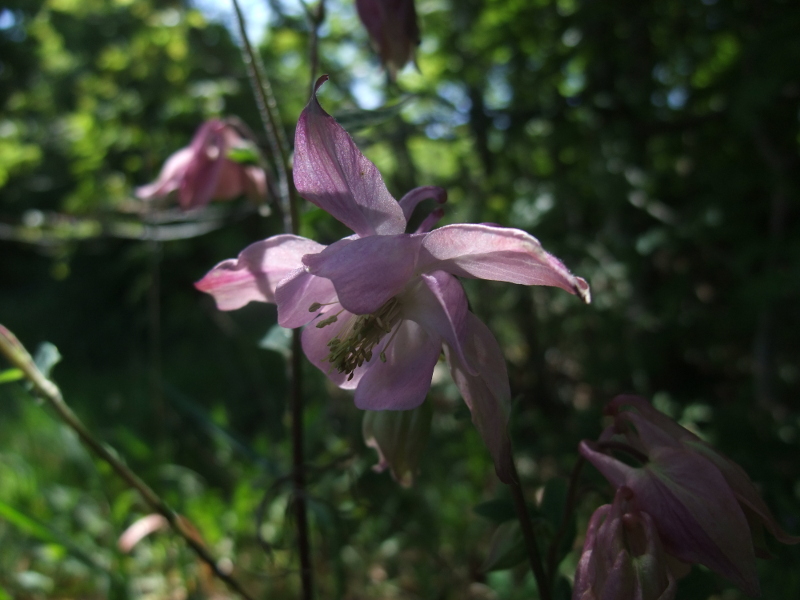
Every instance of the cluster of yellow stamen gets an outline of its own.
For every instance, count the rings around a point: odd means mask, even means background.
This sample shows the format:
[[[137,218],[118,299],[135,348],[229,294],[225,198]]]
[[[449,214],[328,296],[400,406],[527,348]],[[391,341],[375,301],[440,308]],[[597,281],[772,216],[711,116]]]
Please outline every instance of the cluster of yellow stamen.
[[[340,373],[348,373],[348,382],[353,376],[353,371],[365,363],[370,361],[373,355],[373,350],[386,334],[390,333],[399,320],[400,316],[400,304],[396,298],[391,298],[372,314],[353,316],[348,324],[334,337],[326,344],[331,351],[324,360],[331,364],[331,369],[335,369]],[[344,311],[340,311],[323,319],[315,325],[319,328],[323,328],[337,321],[339,316]],[[379,356],[381,361],[386,362],[385,350],[393,339],[394,335]],[[317,310],[322,306],[316,302],[309,310]]]

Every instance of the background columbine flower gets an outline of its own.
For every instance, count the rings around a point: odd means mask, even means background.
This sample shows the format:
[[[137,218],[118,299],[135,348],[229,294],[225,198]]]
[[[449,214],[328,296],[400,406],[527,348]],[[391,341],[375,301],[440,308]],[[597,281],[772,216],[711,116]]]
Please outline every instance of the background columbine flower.
[[[800,540],[782,530],[742,469],[696,436],[655,409],[644,399],[628,396],[621,396],[610,402],[605,412],[615,416],[615,423],[602,434],[601,441],[621,442],[646,461],[639,467],[633,467],[603,452],[603,446],[584,441],[580,447],[581,454],[595,466],[614,486],[630,488],[634,495],[632,502],[637,508],[651,515],[668,552],[685,562],[702,564],[733,581],[750,595],[760,595],[755,562],[756,551],[763,548],[763,529],[767,528],[782,543],[796,543]]]
[[[414,0],[356,0],[356,6],[358,14],[392,80],[396,77],[397,72],[403,68],[413,58],[415,48],[420,44],[420,37]]]
[[[231,124],[218,120],[210,120],[199,128],[189,146],[178,150],[167,159],[156,181],[136,189],[136,195],[144,201],[164,197],[177,190],[179,205],[185,210],[204,206],[212,200],[230,200],[244,194],[257,203],[266,197],[266,176],[263,169],[257,166],[240,164],[227,157],[232,149],[244,147],[248,144]]]
[[[616,492],[613,504],[599,507],[590,520],[583,549],[576,573],[572,600],[673,600],[676,593],[676,580],[651,517],[646,513],[638,511],[630,505],[631,491],[623,487]]]
[[[430,387],[433,370],[443,350],[451,373],[494,460],[500,479],[510,481],[510,449],[506,433],[509,386],[502,351],[488,328],[468,310],[466,296],[456,276],[560,287],[589,301],[589,288],[584,280],[573,276],[560,261],[543,250],[537,239],[520,230],[488,225],[450,225],[431,231],[405,232],[410,214],[422,199],[432,197],[444,202],[445,191],[437,187],[413,189],[398,202],[389,193],[375,165],[363,156],[345,130],[319,106],[315,93],[301,115],[296,129],[294,179],[299,193],[352,229],[356,233],[327,247],[293,235],[275,236],[246,248],[236,260],[223,261],[195,285],[214,296],[220,310],[236,309],[253,300],[277,303],[279,324],[290,329],[311,323],[302,334],[303,349],[310,360],[341,388],[354,389],[356,406],[372,410],[405,410],[421,405]],[[433,225],[434,219],[426,219],[423,230]]]

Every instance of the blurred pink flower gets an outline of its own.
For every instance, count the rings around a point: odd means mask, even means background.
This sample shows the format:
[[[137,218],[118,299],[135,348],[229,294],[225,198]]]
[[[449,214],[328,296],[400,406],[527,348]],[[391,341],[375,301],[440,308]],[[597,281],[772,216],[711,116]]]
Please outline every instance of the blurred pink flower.
[[[247,147],[247,142],[231,124],[218,120],[209,120],[199,128],[189,146],[178,150],[167,159],[156,181],[136,189],[136,195],[145,201],[164,197],[177,190],[179,205],[185,210],[204,206],[212,200],[230,200],[244,194],[258,203],[266,197],[266,178],[264,170],[257,166],[240,164],[227,157],[232,149]]]
[[[751,480],[741,468],[694,435],[655,409],[645,399],[629,396],[619,396],[608,405],[606,412],[616,417],[614,424],[602,434],[599,445],[583,441],[579,450],[616,487],[626,486],[633,491],[635,507],[651,515],[668,552],[685,562],[702,564],[730,579],[751,596],[760,594],[755,562],[756,548],[763,549],[763,528],[767,528],[782,543],[798,543],[800,539],[782,530],[757,492]],[[645,461],[641,467],[632,467],[605,453],[604,449],[626,447]]]
[[[445,202],[445,190],[435,187],[415,188],[397,202],[388,191],[375,165],[363,156],[345,130],[319,106],[315,93],[302,113],[296,130],[294,180],[299,193],[356,232],[328,247],[295,235],[278,235],[248,246],[237,258],[220,263],[195,285],[213,295],[220,310],[233,310],[253,301],[277,303],[279,325],[292,329],[311,323],[302,333],[303,348],[309,360],[341,388],[355,389],[355,405],[368,410],[407,410],[422,404],[430,387],[433,371],[443,349],[454,380],[473,415],[473,420],[493,456],[500,478],[509,481],[510,458],[506,427],[510,393],[503,352],[487,327],[468,310],[465,294],[455,275],[525,284],[558,286],[589,301],[587,282],[572,275],[560,261],[544,251],[536,239],[520,230],[488,225],[449,225],[429,232],[442,212],[437,209],[415,233],[405,233],[409,216],[420,201],[430,197]],[[317,88],[328,78],[319,78]]]
[[[398,71],[402,69],[413,57],[415,48],[420,44],[420,38],[414,0],[356,0],[356,6],[359,16],[392,80],[394,80]]]
[[[633,493],[623,486],[617,490],[613,504],[601,506],[595,511],[590,520],[583,549],[576,573],[572,600],[673,600],[676,593],[676,580],[651,517],[646,513],[637,511],[629,501]]]

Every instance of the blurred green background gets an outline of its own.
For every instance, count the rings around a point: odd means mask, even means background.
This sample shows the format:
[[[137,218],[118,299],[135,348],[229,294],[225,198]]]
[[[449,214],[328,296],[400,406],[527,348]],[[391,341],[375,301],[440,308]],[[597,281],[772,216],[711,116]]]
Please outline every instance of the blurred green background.
[[[349,0],[328,0],[320,47],[321,71],[331,74],[320,98],[381,170],[396,198],[415,185],[441,185],[450,193],[444,222],[491,222],[526,229],[593,286],[590,307],[559,290],[465,281],[472,308],[499,337],[508,361],[514,399],[512,430],[519,468],[544,541],[552,537],[579,440],[600,434],[602,406],[617,393],[636,392],[716,445],[747,470],[784,526],[800,533],[799,387],[800,263],[800,6],[792,0],[417,0],[423,39],[416,62],[388,86]],[[216,555],[232,562],[247,587],[267,598],[298,597],[292,522],[287,510],[290,450],[285,423],[285,337],[275,328],[275,307],[259,304],[222,314],[191,285],[213,265],[282,228],[278,214],[265,217],[243,199],[184,215],[173,207],[145,207],[133,197],[133,187],[153,180],[166,156],[187,144],[199,123],[207,117],[236,115],[262,132],[234,35],[189,3],[166,0],[6,0],[0,10],[0,320],[30,348],[51,341],[64,357],[52,373],[76,412],[162,495],[199,528]],[[452,383],[438,376],[428,399],[435,406],[431,439],[415,486],[406,490],[370,468],[376,456],[361,440],[361,417],[348,394],[333,388],[309,365],[307,436],[314,557],[319,598],[518,599],[536,597],[525,566],[486,573],[482,568],[496,524],[507,518],[507,495]],[[0,598],[225,598],[229,594],[170,532],[154,533],[125,555],[115,548],[119,535],[148,509],[19,383],[0,384]],[[308,24],[299,3],[263,0],[258,11],[270,17],[266,31],[255,31],[290,135],[309,91]],[[776,559],[758,562],[765,599],[800,598],[800,550],[774,545]],[[745,597],[725,581],[698,567],[679,585],[679,599],[733,600]],[[593,508],[611,497],[602,478],[585,469],[575,531],[580,532]],[[326,244],[339,238],[345,228],[306,204],[301,232]],[[568,576],[578,557],[573,549],[560,568]],[[230,7],[222,1],[214,12],[230,24]]]

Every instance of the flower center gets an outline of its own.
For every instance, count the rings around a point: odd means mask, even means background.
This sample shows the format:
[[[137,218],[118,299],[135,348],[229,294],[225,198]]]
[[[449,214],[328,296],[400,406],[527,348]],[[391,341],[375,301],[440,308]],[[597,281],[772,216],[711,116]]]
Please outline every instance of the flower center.
[[[353,376],[353,371],[372,358],[374,348],[386,334],[390,333],[400,319],[400,303],[394,296],[373,313],[364,315],[354,315],[343,329],[327,343],[330,353],[324,360],[331,364],[331,370],[335,368],[340,373],[348,373],[348,382]],[[342,311],[320,321],[316,326],[322,328],[335,322]],[[379,355],[382,362],[386,361],[385,351],[389,343]]]

